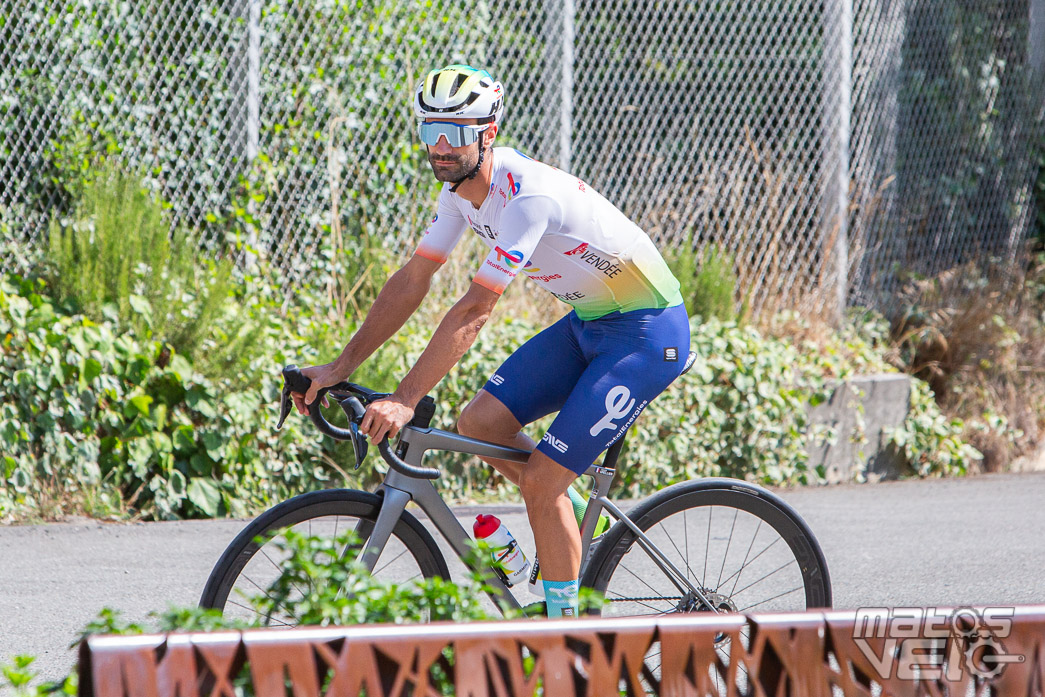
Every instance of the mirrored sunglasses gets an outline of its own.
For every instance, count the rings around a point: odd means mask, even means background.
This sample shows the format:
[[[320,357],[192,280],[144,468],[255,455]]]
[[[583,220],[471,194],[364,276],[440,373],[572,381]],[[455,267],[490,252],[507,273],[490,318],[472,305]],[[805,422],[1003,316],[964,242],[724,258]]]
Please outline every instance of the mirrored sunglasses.
[[[450,146],[456,148],[470,145],[478,140],[480,134],[488,128],[490,124],[466,125],[460,125],[455,123],[442,121],[432,121],[428,122],[420,122],[418,126],[418,133],[422,142],[429,146],[435,146],[441,137],[445,137]]]

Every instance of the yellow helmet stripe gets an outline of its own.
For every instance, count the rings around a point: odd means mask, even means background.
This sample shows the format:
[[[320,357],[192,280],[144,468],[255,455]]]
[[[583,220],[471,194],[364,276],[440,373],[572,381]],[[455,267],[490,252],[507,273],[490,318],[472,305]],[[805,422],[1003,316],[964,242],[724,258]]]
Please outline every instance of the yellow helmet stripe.
[[[426,78],[424,92],[435,100],[444,103],[451,100],[453,95],[460,95],[464,98],[471,93],[473,89],[483,78],[484,71],[479,71],[466,65],[451,65],[439,70],[431,71]]]

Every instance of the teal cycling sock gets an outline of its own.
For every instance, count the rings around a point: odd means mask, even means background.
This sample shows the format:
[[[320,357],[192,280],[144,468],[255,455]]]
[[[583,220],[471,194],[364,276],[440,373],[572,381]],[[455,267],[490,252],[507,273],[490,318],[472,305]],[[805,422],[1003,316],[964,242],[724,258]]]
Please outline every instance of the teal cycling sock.
[[[559,582],[543,580],[547,614],[548,618],[567,617],[576,617],[578,609],[578,592],[579,584],[578,580]]]

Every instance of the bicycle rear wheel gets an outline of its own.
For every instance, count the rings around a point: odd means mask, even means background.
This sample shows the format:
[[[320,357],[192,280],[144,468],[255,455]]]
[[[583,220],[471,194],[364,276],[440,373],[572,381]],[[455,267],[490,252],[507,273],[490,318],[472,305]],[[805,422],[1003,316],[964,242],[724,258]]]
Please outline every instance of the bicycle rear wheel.
[[[830,607],[832,599],[828,568],[822,552],[810,529],[791,507],[763,488],[739,480],[709,479],[679,483],[658,493],[629,512],[628,517],[709,602],[710,606],[662,569],[645,543],[621,521],[599,542],[580,584],[602,593],[606,601],[601,613],[605,616],[653,615],[698,612],[778,612]],[[660,654],[656,644],[646,656],[642,678],[649,694],[660,694]],[[732,648],[725,637],[715,645],[725,665],[729,663]],[[737,674],[737,689],[746,690],[747,674],[742,668]],[[724,677],[713,674],[714,681],[725,692]],[[742,632],[741,640],[747,648],[748,637]]]
[[[379,495],[355,490],[339,489],[306,493],[281,503],[262,514],[244,528],[223,553],[209,577],[200,600],[200,607],[220,609],[224,615],[251,621],[260,619],[267,626],[290,627],[300,624],[292,611],[295,600],[313,589],[305,587],[294,588],[288,598],[280,598],[276,607],[272,608],[274,596],[271,590],[281,575],[281,564],[289,554],[286,543],[288,531],[301,535],[332,540],[338,547],[338,555],[343,556],[346,550],[345,533],[351,531],[364,543],[373,529],[383,500]],[[433,538],[412,514],[403,512],[373,571],[375,576],[400,583],[419,578],[450,577],[447,565]]]
[[[627,514],[632,521],[715,606],[714,611],[749,612],[792,611],[831,606],[831,589],[826,560],[810,529],[791,507],[765,489],[739,480],[707,479],[680,483],[657,493]],[[622,523],[617,523],[599,543],[582,579],[582,585],[606,594],[603,614],[618,616],[708,611],[692,593],[682,592],[662,570],[636,535]]]

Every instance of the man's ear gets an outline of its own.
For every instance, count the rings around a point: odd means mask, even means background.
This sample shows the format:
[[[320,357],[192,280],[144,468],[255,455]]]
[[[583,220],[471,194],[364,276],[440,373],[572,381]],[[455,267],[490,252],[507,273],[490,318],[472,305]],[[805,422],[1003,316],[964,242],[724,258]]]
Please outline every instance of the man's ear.
[[[484,142],[484,147],[492,147],[493,142],[496,137],[498,130],[498,125],[495,123],[488,128],[483,132]]]

